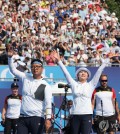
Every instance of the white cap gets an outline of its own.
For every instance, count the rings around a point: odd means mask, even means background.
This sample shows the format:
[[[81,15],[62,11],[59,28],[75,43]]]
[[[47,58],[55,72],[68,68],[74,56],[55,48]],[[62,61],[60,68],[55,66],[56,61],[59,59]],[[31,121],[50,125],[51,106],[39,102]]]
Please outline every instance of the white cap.
[[[33,31],[31,32],[35,34],[37,32],[35,30],[31,30]]]
[[[21,4],[27,4],[25,1],[21,1]]]
[[[110,15],[112,16],[115,16],[116,14],[114,12]]]
[[[72,50],[71,55],[74,55],[76,53],[73,51]]]
[[[15,37],[16,37],[16,35],[14,33],[10,36]]]
[[[73,28],[70,26],[70,25],[66,27],[68,28]]]
[[[36,6],[35,2],[34,4],[30,5],[32,6]]]
[[[76,72],[76,77],[78,80],[78,73],[81,71],[86,71],[87,72],[89,76],[88,77],[89,80],[91,76],[91,73],[88,69],[83,67],[84,68],[79,68]]]

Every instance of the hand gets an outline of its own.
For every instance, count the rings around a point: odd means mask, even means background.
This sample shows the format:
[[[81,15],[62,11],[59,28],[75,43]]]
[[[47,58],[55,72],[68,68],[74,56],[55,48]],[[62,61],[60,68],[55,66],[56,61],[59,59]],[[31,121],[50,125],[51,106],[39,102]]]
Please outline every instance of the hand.
[[[46,119],[45,122],[45,126],[46,132],[49,132],[51,125],[51,121],[48,119]]]
[[[12,57],[14,53],[13,49],[10,45],[7,49],[7,51],[8,57]]]
[[[2,115],[2,121],[5,122],[5,117],[6,116]]]
[[[58,60],[57,61],[57,62],[60,61],[60,57],[58,52],[55,50],[54,49],[51,53],[51,56],[54,61]]]
[[[119,114],[117,118],[119,125],[120,123],[120,115]]]
[[[92,119],[92,123],[94,126],[94,119]]]

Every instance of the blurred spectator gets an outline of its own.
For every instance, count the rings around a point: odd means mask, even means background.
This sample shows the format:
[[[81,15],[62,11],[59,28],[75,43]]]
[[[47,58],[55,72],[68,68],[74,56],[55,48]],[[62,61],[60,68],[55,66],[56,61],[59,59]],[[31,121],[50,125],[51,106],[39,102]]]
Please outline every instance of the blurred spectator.
[[[111,47],[110,48],[111,52],[114,53],[115,53],[115,51],[120,49],[119,46],[118,46],[116,41],[114,42],[113,42]]]
[[[49,55],[46,56],[46,64],[51,66],[55,65],[55,63],[51,56],[51,51],[49,51]]]
[[[81,48],[77,47],[77,56],[76,54],[77,58],[77,64],[82,67],[86,67],[88,62],[88,57],[86,53],[85,55],[84,49],[79,49]]]
[[[110,58],[112,65],[112,67],[119,67],[120,63],[120,51],[119,50],[115,50],[115,54]]]
[[[5,42],[6,36],[7,35],[5,31],[3,29],[1,25],[0,26],[0,38],[2,42],[3,40],[3,44]]]
[[[92,65],[97,67],[100,66],[101,63],[100,58],[100,57],[97,51],[93,50],[93,57],[91,59],[91,63],[94,64]]]
[[[103,52],[100,58],[101,62],[102,63],[104,63],[107,59],[109,64],[107,65],[110,66],[111,66],[111,62],[109,56],[108,58],[108,53],[104,52]]]
[[[89,57],[90,55],[87,54],[87,49],[88,47],[101,52],[107,51],[108,53],[111,51],[113,52],[112,44],[116,42],[117,50],[120,46],[119,40],[120,30],[120,25],[118,22],[118,18],[116,17],[116,13],[108,13],[108,7],[105,1],[95,0],[88,1],[80,0],[75,0],[77,1],[72,0],[68,1],[68,0],[53,1],[44,0],[40,1],[36,0],[28,1],[21,1],[23,0],[18,1],[14,0],[15,1],[7,1],[0,1],[0,5],[2,5],[0,12],[0,48],[2,45],[2,48],[7,46],[9,43],[13,48],[18,50],[18,54],[23,60],[26,55],[30,58],[32,58],[39,53],[41,53],[39,57],[45,64],[46,60],[46,56],[48,56],[50,50],[54,49],[58,50],[60,54],[62,54],[66,61],[69,63],[68,59],[70,59],[72,50],[75,54],[78,46],[80,49],[84,49],[85,54]],[[7,64],[6,62],[4,63],[3,62],[0,64]],[[0,52],[1,53],[3,52],[3,48]],[[76,60],[75,63],[76,65]]]
[[[77,62],[76,55],[75,57],[74,53],[73,51],[68,59],[68,64],[67,62],[68,66],[75,66]]]

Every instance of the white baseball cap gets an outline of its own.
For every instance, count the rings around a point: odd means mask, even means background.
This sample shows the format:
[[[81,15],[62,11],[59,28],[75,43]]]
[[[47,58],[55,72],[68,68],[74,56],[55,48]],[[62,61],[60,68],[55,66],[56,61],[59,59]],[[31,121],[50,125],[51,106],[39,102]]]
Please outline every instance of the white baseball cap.
[[[80,68],[76,71],[76,77],[78,80],[78,73],[81,71],[86,71],[88,74],[88,78],[89,80],[91,76],[91,72],[86,68],[84,67]]]

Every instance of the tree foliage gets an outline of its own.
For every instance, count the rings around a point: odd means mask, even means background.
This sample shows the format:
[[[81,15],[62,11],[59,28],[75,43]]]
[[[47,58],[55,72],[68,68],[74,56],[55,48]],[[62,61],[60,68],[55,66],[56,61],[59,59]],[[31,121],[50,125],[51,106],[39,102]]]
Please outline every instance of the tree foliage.
[[[120,23],[120,0],[106,0],[107,6],[108,4],[108,11],[109,9],[110,13],[115,12],[116,14],[116,16],[118,19]]]

